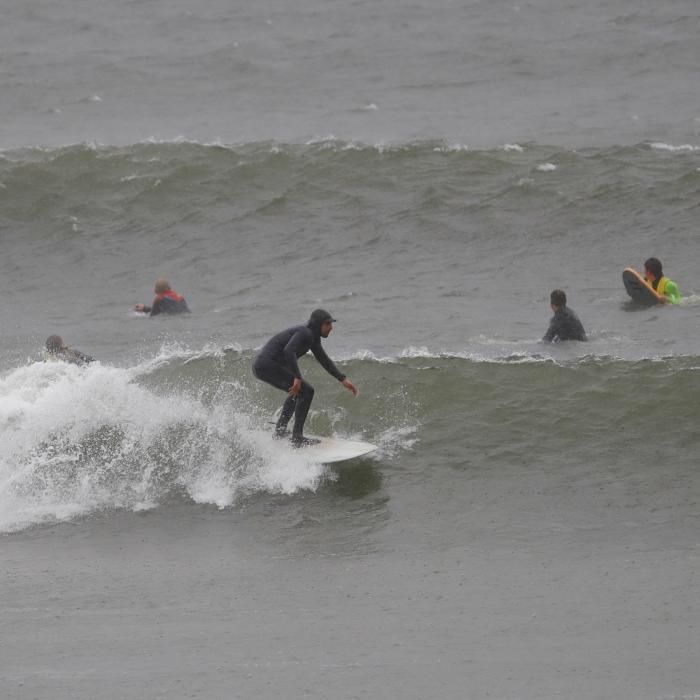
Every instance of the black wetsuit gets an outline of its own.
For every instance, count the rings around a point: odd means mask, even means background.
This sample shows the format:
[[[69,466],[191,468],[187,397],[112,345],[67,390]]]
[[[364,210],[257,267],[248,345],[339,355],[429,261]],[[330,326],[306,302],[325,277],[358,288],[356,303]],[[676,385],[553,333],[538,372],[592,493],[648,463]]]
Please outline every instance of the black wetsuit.
[[[565,305],[558,307],[552,318],[548,329],[542,340],[546,342],[554,342],[572,340],[583,341],[587,341],[586,334],[581,322],[575,312]]]
[[[47,358],[58,360],[78,365],[84,365],[94,361],[94,358],[77,350],[68,348],[62,348],[56,351],[46,351]]]
[[[277,434],[283,434],[293,414],[295,419],[292,437],[302,437],[304,424],[314,395],[314,389],[309,383],[302,379],[297,360],[310,350],[326,371],[340,381],[345,380],[345,375],[341,373],[323,349],[321,344],[320,327],[310,323],[291,327],[273,336],[263,347],[256,356],[253,362],[253,373],[259,379],[283,391],[289,391],[297,377],[302,380],[301,389],[298,397],[289,396],[284,403],[276,427]]]
[[[171,314],[190,313],[186,300],[182,297],[173,293],[168,295],[157,296],[154,301],[152,307],[144,306],[143,312],[148,313],[152,316],[160,314]]]

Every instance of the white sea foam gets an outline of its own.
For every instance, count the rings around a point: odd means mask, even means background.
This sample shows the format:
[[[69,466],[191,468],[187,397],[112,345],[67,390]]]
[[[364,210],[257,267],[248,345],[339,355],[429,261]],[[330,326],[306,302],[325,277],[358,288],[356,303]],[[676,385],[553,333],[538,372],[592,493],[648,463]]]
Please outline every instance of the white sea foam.
[[[98,95],[97,94],[93,94],[93,95],[86,96],[79,100],[79,102],[84,103],[95,103],[102,102],[102,98]]]
[[[14,529],[45,519],[59,519],[103,507],[143,504],[149,500],[148,484],[143,475],[126,469],[130,455],[145,450],[159,432],[185,418],[179,403],[161,399],[133,383],[129,372],[96,364],[86,369],[60,363],[37,363],[14,371],[0,380],[0,530]],[[108,487],[112,475],[118,484],[114,490]]]
[[[537,339],[521,341],[506,341],[481,337],[475,344],[485,346],[488,350],[481,351],[465,350],[431,349],[426,346],[410,346],[393,355],[379,355],[367,349],[358,351],[337,359],[341,361],[361,360],[386,364],[393,364],[400,363],[404,360],[421,359],[461,359],[474,362],[495,363],[531,362],[537,363],[551,359],[537,354],[528,349],[517,351],[508,350],[506,356],[502,351],[495,355],[491,353],[509,346],[519,346],[525,348],[530,348],[537,343]]]
[[[386,459],[393,457],[399,452],[405,450],[411,450],[419,441],[417,434],[419,425],[412,425],[399,428],[393,428],[386,431],[382,434],[378,443],[378,451],[373,456]]]
[[[695,306],[700,305],[700,294],[692,293],[688,293],[681,298],[680,303],[681,306]]]
[[[468,146],[464,144],[457,143],[455,144],[437,146],[433,148],[434,152],[448,153],[452,153],[465,152],[469,150]]]
[[[700,146],[692,145],[691,144],[675,145],[668,144],[661,142],[655,142],[649,144],[651,148],[657,150],[661,150],[673,152],[700,152]]]
[[[134,174],[130,175],[124,176],[120,178],[120,182],[128,182],[142,179],[146,179],[152,176],[148,175],[143,175]]]
[[[256,426],[254,416],[234,412],[231,400],[208,407],[196,398],[180,395],[159,395],[140,384],[138,377],[156,364],[158,360],[129,370],[95,364],[83,368],[63,363],[38,363],[15,369],[0,378],[0,532],[15,531],[41,522],[56,522],[104,509],[150,509],[173,494],[183,492],[192,500],[224,507],[234,504],[240,496],[259,490],[284,493],[317,488],[325,472],[323,466],[307,463],[302,452],[293,453],[283,445],[271,442]],[[240,397],[244,388],[235,386],[230,391]]]
[[[581,362],[636,361],[641,358],[638,354],[629,352],[619,353],[614,352],[615,346],[620,343],[631,343],[631,338],[619,334],[593,331],[589,335],[589,342],[585,344],[574,343],[552,344],[542,343],[539,337],[534,337],[514,340],[478,335],[466,339],[464,348],[432,348],[425,346],[409,346],[390,354],[384,354],[365,349],[336,358],[339,362],[363,361],[381,364],[406,364],[413,360],[439,361],[462,360],[472,363],[498,365],[556,363],[576,364]],[[681,301],[686,304],[700,303],[700,297],[690,295]],[[643,359],[657,359],[643,355]]]
[[[553,171],[557,169],[557,166],[551,163],[547,162],[545,163],[539,164],[536,166],[536,170],[542,172],[549,172]]]
[[[306,146],[313,145],[332,145],[336,144],[338,140],[336,136],[331,134],[324,136],[317,136],[313,137],[306,142]]]
[[[153,508],[176,495],[223,508],[234,505],[244,496],[258,492],[292,494],[302,490],[314,490],[333,474],[327,467],[309,461],[303,451],[291,451],[286,443],[272,441],[254,402],[245,400],[247,388],[233,380],[218,387],[216,398],[205,402],[194,394],[158,392],[148,388],[154,373],[173,365],[182,368],[200,358],[223,358],[230,349],[213,344],[194,350],[175,342],[163,346],[156,356],[130,368],[111,367],[96,363],[83,367],[60,363],[33,363],[0,375],[0,532],[11,532],[41,523],[54,523],[102,510],[123,509],[138,511]],[[388,428],[375,439],[380,445],[379,455],[389,456],[414,444],[413,428]],[[332,425],[342,426],[344,415],[331,416]]]
[[[425,346],[410,346],[401,351],[400,357],[404,358],[425,357],[432,355],[429,349]]]

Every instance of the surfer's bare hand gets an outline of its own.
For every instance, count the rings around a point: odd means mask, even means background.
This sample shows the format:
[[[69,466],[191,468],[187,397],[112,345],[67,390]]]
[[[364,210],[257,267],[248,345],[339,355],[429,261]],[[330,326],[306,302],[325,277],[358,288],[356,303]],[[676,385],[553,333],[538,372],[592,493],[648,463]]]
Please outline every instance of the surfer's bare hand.
[[[133,310],[139,312],[143,312],[144,308],[144,304],[142,303],[138,303],[134,305]]]
[[[297,397],[301,390],[302,383],[300,378],[295,378],[292,385],[289,390],[289,395],[292,396]]]
[[[663,304],[667,304],[669,300],[668,299],[667,297],[663,296],[661,296],[659,300],[659,303],[663,305]]]
[[[353,396],[357,396],[358,392],[358,390],[348,379],[344,379],[341,383],[346,388],[353,393]]]

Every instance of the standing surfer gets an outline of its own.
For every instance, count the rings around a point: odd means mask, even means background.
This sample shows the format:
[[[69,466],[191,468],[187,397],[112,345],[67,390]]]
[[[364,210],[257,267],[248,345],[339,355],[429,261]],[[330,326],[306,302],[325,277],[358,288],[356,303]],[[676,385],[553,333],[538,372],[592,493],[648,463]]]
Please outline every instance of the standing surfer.
[[[325,352],[321,344],[321,339],[329,336],[335,321],[329,312],[322,309],[317,309],[312,312],[307,323],[291,327],[274,335],[257,354],[253,362],[253,374],[259,379],[275,387],[288,393],[275,428],[275,436],[280,438],[285,436],[289,422],[294,414],[294,424],[291,440],[294,447],[307,446],[316,442],[303,436],[304,425],[314,394],[314,388],[302,377],[297,360],[310,350],[324,369],[342,383],[353,395],[357,395],[357,388],[338,369]]]

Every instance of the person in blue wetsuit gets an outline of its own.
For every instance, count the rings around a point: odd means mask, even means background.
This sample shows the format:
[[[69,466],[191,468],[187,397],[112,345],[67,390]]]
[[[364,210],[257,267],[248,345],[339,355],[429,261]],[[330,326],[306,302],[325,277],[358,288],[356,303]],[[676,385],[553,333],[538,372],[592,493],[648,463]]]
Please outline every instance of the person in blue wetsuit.
[[[550,304],[551,308],[554,313],[547,331],[542,339],[545,342],[555,342],[571,340],[583,341],[587,341],[587,337],[582,324],[575,312],[567,306],[567,299],[564,291],[558,289],[551,291],[550,300]]]
[[[314,394],[314,388],[302,377],[297,360],[310,350],[322,367],[354,395],[357,395],[357,389],[335,365],[325,352],[321,344],[321,339],[329,336],[335,321],[329,312],[322,309],[315,309],[306,324],[291,327],[275,335],[263,346],[254,359],[252,369],[255,377],[275,387],[288,393],[275,428],[275,437],[281,438],[286,435],[289,422],[294,414],[294,425],[291,438],[292,446],[299,447],[307,446],[316,442],[303,436],[303,429]]]
[[[155,297],[151,307],[141,303],[134,305],[133,310],[154,316],[161,314],[166,314],[170,315],[191,312],[185,299],[180,295],[173,291],[168,280],[160,278],[156,281],[154,289]]]

